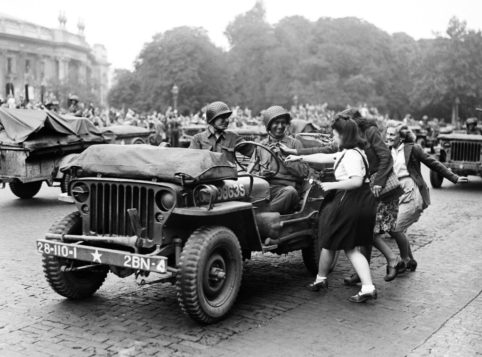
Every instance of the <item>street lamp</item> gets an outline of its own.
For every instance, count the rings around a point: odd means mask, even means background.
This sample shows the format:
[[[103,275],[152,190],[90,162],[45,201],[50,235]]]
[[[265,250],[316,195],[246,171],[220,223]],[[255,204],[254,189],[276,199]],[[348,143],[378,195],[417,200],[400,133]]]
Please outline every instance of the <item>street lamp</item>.
[[[173,98],[173,108],[176,113],[177,113],[177,103],[179,91],[178,85],[174,84],[171,90],[171,91]]]

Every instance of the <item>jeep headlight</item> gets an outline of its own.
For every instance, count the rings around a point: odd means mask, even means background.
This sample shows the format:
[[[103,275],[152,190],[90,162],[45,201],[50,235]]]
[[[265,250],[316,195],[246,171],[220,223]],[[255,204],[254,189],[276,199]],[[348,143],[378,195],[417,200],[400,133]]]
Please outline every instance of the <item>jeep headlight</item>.
[[[155,197],[155,201],[158,208],[164,211],[170,210],[174,207],[176,200],[174,194],[169,191],[165,190],[164,190],[157,192],[157,193]]]
[[[89,188],[85,183],[76,183],[72,186],[71,190],[71,194],[74,199],[78,202],[84,203],[83,202],[87,201],[88,198],[90,193]]]

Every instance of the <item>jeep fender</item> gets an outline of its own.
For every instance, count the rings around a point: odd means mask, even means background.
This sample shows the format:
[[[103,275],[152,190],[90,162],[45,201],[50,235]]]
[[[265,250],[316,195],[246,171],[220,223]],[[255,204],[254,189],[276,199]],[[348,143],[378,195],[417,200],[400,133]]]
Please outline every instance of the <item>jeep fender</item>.
[[[240,243],[243,250],[257,251],[261,251],[261,240],[255,219],[254,210],[252,204],[248,202],[232,201],[217,203],[209,210],[207,205],[198,207],[180,208],[175,208],[169,220],[168,227],[182,227],[186,233],[181,235],[187,236],[193,231],[201,226],[219,225],[224,226],[232,230],[236,235]]]

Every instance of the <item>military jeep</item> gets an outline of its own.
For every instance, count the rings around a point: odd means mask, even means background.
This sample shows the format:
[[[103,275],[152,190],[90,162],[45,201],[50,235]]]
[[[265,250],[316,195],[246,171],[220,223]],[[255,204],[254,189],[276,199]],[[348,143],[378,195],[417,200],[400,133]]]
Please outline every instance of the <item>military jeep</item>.
[[[477,135],[457,133],[451,134],[442,134],[438,136],[439,141],[439,145],[436,149],[436,158],[455,173],[462,176],[473,175],[482,176],[482,135]],[[431,170],[430,175],[430,181],[433,188],[440,188],[443,182],[443,176]]]
[[[87,149],[77,159],[61,170],[70,172],[72,178],[69,189],[78,209],[54,224],[44,238],[37,240],[37,249],[43,256],[43,265],[46,278],[52,288],[59,294],[70,299],[81,299],[91,296],[100,288],[109,272],[123,278],[133,275],[142,283],[156,276],[154,280],[147,283],[170,282],[176,285],[179,304],[184,312],[199,323],[211,323],[224,317],[231,309],[239,292],[243,273],[243,260],[251,258],[251,252],[269,252],[281,254],[301,249],[304,262],[310,274],[316,274],[320,251],[317,217],[324,197],[315,179],[306,180],[299,205],[295,212],[284,215],[268,211],[269,182],[260,175],[263,157],[277,157],[270,149],[258,143],[246,142],[235,148],[237,166],[227,161],[223,155],[207,151],[178,148],[162,148],[140,145],[135,146],[99,145]],[[241,145],[253,145],[256,149],[252,157],[242,157]],[[279,170],[279,160],[271,169],[274,174]],[[264,149],[268,155],[256,155]]]

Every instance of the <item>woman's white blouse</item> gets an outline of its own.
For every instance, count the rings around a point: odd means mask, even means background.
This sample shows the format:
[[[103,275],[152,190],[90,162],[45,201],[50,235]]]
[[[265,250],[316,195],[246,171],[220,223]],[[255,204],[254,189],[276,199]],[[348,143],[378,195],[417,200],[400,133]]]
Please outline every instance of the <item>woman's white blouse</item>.
[[[358,152],[354,149],[345,149],[337,155],[337,159],[335,162],[335,166],[336,168],[334,173],[337,181],[347,180],[352,177],[365,177],[366,173],[365,165],[362,157],[360,154],[360,152],[367,161],[366,155],[362,149]]]

